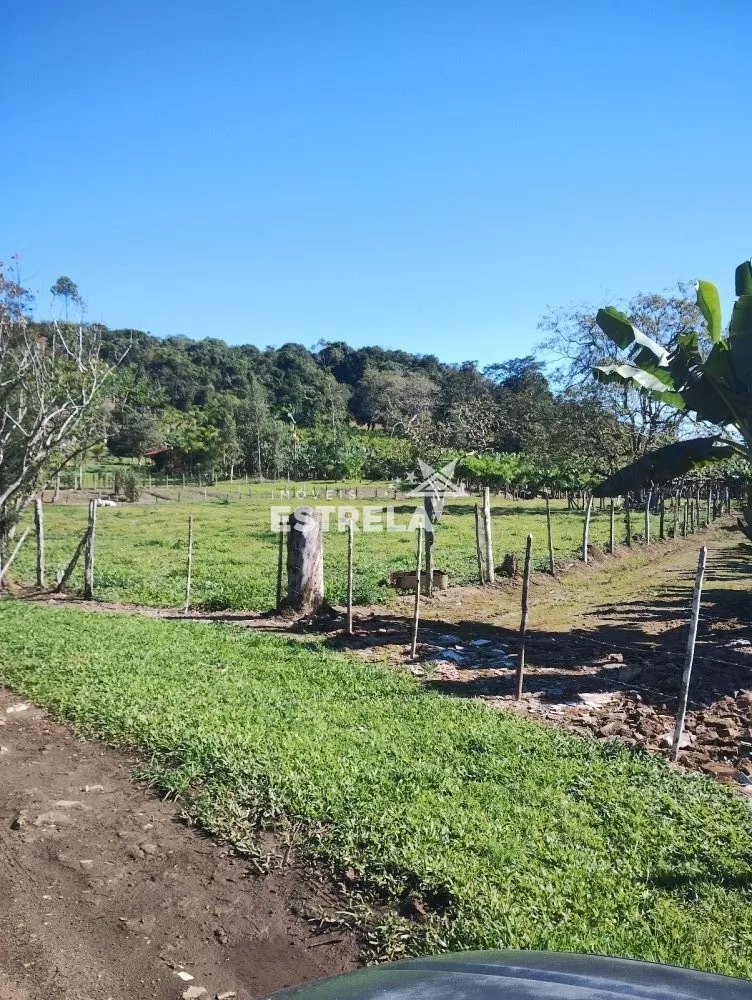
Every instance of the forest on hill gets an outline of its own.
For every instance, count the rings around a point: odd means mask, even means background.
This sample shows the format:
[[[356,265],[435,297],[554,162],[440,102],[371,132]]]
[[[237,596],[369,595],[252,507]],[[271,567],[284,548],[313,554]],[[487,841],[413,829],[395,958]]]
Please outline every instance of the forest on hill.
[[[101,330],[102,358],[113,364],[125,353],[119,372],[120,393],[111,410],[107,438],[109,450],[118,456],[137,456],[164,445],[170,449],[155,458],[165,469],[222,476],[240,471],[261,477],[392,478],[413,469],[417,455],[436,460],[449,455],[525,456],[525,462],[583,471],[594,466],[608,473],[629,451],[628,434],[616,416],[599,398],[594,385],[556,391],[547,378],[542,362],[531,355],[481,368],[474,361],[448,365],[436,357],[374,347],[353,348],[344,343],[322,343],[312,350],[294,343],[263,350],[250,345],[231,346],[218,339],[157,338],[137,330]]]
[[[99,358],[113,369],[99,426],[91,431],[115,457],[149,458],[161,471],[213,479],[242,474],[259,478],[394,479],[413,471],[418,457],[434,463],[460,458],[463,478],[505,487],[586,489],[651,448],[677,439],[683,414],[631,386],[601,384],[592,377],[593,366],[615,358],[614,346],[598,328],[592,309],[552,311],[541,320],[542,352],[481,367],[472,360],[450,365],[436,357],[373,346],[354,348],[343,342],[321,342],[311,349],[295,342],[263,349],[253,345],[230,345],[215,337],[196,340],[181,336],[158,338],[142,331],[56,321],[32,323],[39,341],[81,337],[96,342]],[[672,295],[638,295],[625,305],[630,320],[658,342],[668,346],[703,320],[684,286]],[[52,290],[68,307],[81,303],[75,284],[63,276]],[[67,455],[58,457],[65,476]]]

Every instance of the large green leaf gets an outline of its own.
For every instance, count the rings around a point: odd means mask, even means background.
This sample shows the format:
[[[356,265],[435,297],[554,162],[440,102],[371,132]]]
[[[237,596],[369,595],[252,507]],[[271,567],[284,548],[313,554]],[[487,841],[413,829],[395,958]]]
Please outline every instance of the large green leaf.
[[[666,369],[666,378],[662,379],[631,364],[623,364],[598,366],[592,370],[596,380],[603,384],[614,383],[628,385],[639,390],[648,392],[653,396],[678,409],[684,409],[684,402],[681,394],[674,390],[670,372]]]
[[[752,336],[752,295],[743,295],[738,298],[733,307],[729,335],[731,337],[748,336]]]
[[[697,303],[706,321],[710,338],[713,343],[718,343],[722,336],[722,317],[719,294],[716,286],[710,282],[701,280],[696,283]]]
[[[700,351],[698,334],[692,332],[679,336],[677,346],[669,361],[669,370],[673,377],[675,386],[685,400],[686,409],[694,411],[700,419],[723,425],[736,422],[735,412],[729,398],[744,388],[734,376],[729,360],[729,341],[722,339],[714,345],[708,357],[704,360]]]
[[[712,436],[676,442],[645,454],[635,462],[615,473],[593,490],[593,495],[597,497],[623,496],[655,484],[663,484],[684,476],[694,468],[701,467],[732,456],[738,452],[730,445],[721,443],[719,436]]]
[[[752,263],[748,260],[737,266],[735,274],[735,291],[737,296],[752,295]]]
[[[668,351],[654,340],[644,334],[631,324],[626,315],[610,305],[604,309],[599,309],[596,315],[596,322],[600,328],[610,340],[623,350],[631,349],[643,349],[653,356],[658,365],[663,366],[668,363]],[[637,362],[643,367],[642,358]]]
[[[748,393],[752,390],[752,264],[746,260],[736,271],[736,290],[738,297],[734,305],[729,330],[729,344],[733,369],[744,390]],[[745,408],[752,419],[752,400]]]

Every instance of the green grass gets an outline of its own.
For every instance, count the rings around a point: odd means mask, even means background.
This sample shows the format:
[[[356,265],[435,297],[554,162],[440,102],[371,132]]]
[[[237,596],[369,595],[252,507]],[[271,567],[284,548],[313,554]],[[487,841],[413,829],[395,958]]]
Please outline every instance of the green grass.
[[[274,605],[276,586],[277,537],[270,530],[270,506],[305,502],[292,485],[290,501],[273,495],[271,486],[235,484],[208,488],[209,501],[185,502],[185,491],[180,490],[181,500],[149,505],[125,505],[98,510],[95,576],[95,592],[98,599],[174,607],[182,606],[185,575],[188,515],[193,514],[196,521],[192,604],[212,610],[237,609],[265,611]],[[356,535],[354,596],[357,604],[385,602],[395,594],[387,583],[390,571],[414,567],[415,539],[413,532],[380,532]],[[449,573],[452,586],[477,582],[473,498],[450,500],[436,534],[435,565]],[[492,512],[496,564],[511,550],[522,559],[527,533],[534,534],[534,562],[539,569],[547,566],[545,507],[540,501],[515,502],[493,497]],[[86,524],[85,507],[45,504],[49,576],[66,565]],[[325,535],[325,570],[327,597],[332,603],[344,603],[346,592],[346,536],[334,530]],[[583,513],[567,510],[564,501],[552,503],[554,543],[558,559],[575,559],[582,541]],[[22,551],[12,572],[27,585],[34,580],[34,553],[31,539]],[[594,512],[590,540],[605,547],[609,534],[608,512]],[[308,502],[332,507],[339,501],[324,499],[324,484],[306,484]],[[394,521],[407,527],[416,502],[398,501]],[[382,501],[347,499],[338,502],[362,508]],[[72,582],[74,589],[82,586],[83,566],[79,566]],[[642,530],[642,515],[633,515],[633,531]],[[623,538],[623,516],[617,519],[617,540]],[[653,535],[658,536],[657,518],[653,518]],[[202,491],[192,490],[191,497],[204,496]],[[315,487],[320,496],[310,496]],[[228,491],[232,499],[222,501]]]
[[[149,757],[148,775],[162,790],[195,792],[190,809],[208,827],[242,843],[257,823],[299,822],[307,852],[338,872],[354,867],[369,890],[395,900],[414,890],[439,909],[425,925],[392,918],[381,927],[386,952],[495,947],[566,949],[607,953],[688,965],[752,977],[752,834],[748,805],[706,777],[675,774],[663,760],[568,734],[482,705],[429,692],[407,674],[326,651],[317,641],[297,642],[234,628],[53,609],[6,600],[0,604],[0,681],[74,723],[81,733],[140,748]]]

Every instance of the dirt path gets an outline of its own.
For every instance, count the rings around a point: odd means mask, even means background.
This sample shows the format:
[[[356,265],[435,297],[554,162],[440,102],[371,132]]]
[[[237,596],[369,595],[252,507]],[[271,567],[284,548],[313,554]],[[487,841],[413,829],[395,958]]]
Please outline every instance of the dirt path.
[[[176,1000],[190,987],[204,987],[206,1000],[230,990],[241,1000],[355,967],[357,954],[356,940],[340,933],[316,937],[303,915],[337,904],[323,887],[293,868],[254,878],[248,864],[211,839],[184,825],[177,804],[163,802],[131,783],[131,760],[97,743],[79,741],[40,711],[0,688],[0,1000],[100,1000]]]

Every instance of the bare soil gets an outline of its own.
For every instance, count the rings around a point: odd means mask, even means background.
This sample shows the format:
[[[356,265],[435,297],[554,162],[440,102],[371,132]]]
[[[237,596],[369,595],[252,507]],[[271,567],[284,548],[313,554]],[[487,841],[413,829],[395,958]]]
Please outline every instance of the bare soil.
[[[190,987],[204,987],[206,999],[230,991],[243,1000],[355,967],[359,944],[353,935],[341,931],[319,934],[311,915],[337,908],[337,898],[311,873],[294,865],[261,876],[226,846],[185,825],[178,804],[161,801],[131,781],[133,760],[97,743],[80,741],[36,708],[0,688],[0,1000],[92,1000],[96,998],[176,1000]]]

